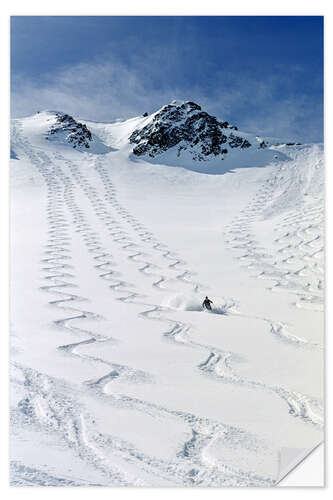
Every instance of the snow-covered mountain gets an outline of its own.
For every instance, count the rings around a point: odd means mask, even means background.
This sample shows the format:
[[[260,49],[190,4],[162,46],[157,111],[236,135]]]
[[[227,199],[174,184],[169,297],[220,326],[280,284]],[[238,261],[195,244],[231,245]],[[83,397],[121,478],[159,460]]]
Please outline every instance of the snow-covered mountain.
[[[323,395],[323,145],[297,145],[245,133],[201,110],[191,101],[166,105],[155,113],[109,124],[89,121],[57,111],[45,111],[12,122],[11,165],[11,481],[12,485],[204,486],[273,486],[323,438]],[[211,312],[201,308],[206,294],[214,302]]]
[[[71,144],[74,148],[79,147],[83,147],[89,150],[92,139],[92,133],[87,129],[86,125],[78,122],[72,117],[66,113],[55,112],[55,123],[51,124],[46,140],[53,136],[60,141],[59,136],[64,140]]]
[[[266,165],[271,161],[289,159],[282,147],[293,147],[300,144],[291,141],[257,136],[248,132],[239,131],[237,126],[231,125],[226,121],[221,121],[202,110],[199,105],[191,101],[174,101],[150,115],[146,113],[142,116],[109,124],[100,124],[82,119],[78,120],[64,112],[56,111],[42,111],[30,118],[31,123],[41,138],[82,151],[88,151],[97,154],[104,154],[113,150],[121,150],[139,159],[152,163],[184,167],[196,171],[208,173],[220,173],[235,168]]]
[[[190,101],[178,103],[174,102],[165,106],[154,115],[149,123],[142,128],[137,129],[131,134],[129,141],[135,145],[133,153],[138,156],[147,155],[153,157],[176,147],[178,156],[185,151],[190,152],[193,160],[199,161],[211,156],[218,156],[222,159],[232,148],[248,148],[252,146],[248,140],[237,133],[237,127],[229,126],[228,122],[221,122],[201,109],[199,105]],[[260,143],[262,148],[264,143]]]
[[[191,101],[174,101],[147,117],[144,122],[140,121],[137,127],[129,134],[129,142],[134,145],[132,152],[136,157],[162,164],[186,166],[197,171],[219,173],[224,169],[251,165],[256,166],[264,165],[275,159],[286,159],[286,155],[274,147],[281,145],[290,147],[301,144],[289,140],[285,141],[268,137],[260,137],[250,133],[239,130],[237,126],[219,120],[205,111],[197,104]],[[228,167],[220,165],[225,159]],[[203,166],[198,162],[206,162]]]
[[[216,158],[223,160],[235,150],[262,150],[273,145],[281,144],[280,140],[255,136],[251,134],[239,131],[237,126],[231,125],[226,121],[220,121],[215,117],[202,110],[199,105],[191,101],[173,102],[164,106],[150,117],[146,114],[148,118],[145,123],[134,130],[129,137],[129,142],[135,145],[132,153],[137,156],[143,156],[153,158],[166,152],[175,151],[178,158],[187,153],[192,161],[208,161]],[[299,145],[294,142],[288,142],[284,145],[290,146]]]
[[[109,152],[111,148],[106,146],[102,140],[87,127],[86,123],[81,120],[76,119],[64,112],[60,111],[51,111],[47,110],[38,112],[34,115],[25,119],[36,142],[46,148],[45,141],[60,147],[64,147],[73,148],[80,152],[87,151],[96,154],[104,154]],[[15,140],[12,144],[12,155],[14,154]]]

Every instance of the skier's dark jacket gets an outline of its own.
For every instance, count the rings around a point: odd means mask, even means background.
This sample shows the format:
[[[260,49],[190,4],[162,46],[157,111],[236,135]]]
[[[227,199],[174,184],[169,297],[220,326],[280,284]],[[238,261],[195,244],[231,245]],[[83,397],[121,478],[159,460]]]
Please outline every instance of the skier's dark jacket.
[[[211,304],[213,304],[213,302],[209,299],[207,298],[209,297],[206,297],[202,304],[203,308],[211,309]]]

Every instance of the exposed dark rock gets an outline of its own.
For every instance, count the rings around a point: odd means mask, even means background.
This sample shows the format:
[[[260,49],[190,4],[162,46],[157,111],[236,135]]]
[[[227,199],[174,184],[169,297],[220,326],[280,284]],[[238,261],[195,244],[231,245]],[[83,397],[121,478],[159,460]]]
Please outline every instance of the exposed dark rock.
[[[135,144],[133,151],[135,155],[139,156],[147,154],[152,158],[178,145],[177,152],[177,156],[180,156],[182,151],[189,150],[194,160],[201,160],[211,156],[222,156],[228,153],[227,144],[232,148],[246,148],[252,146],[247,140],[229,133],[230,128],[237,129],[235,126],[230,127],[227,121],[221,122],[206,112],[201,110],[200,106],[193,102],[189,101],[177,105],[174,103],[164,106],[154,117],[150,123],[141,129],[134,130],[129,139],[130,143]]]
[[[86,125],[78,122],[72,117],[68,114],[64,114],[56,113],[57,121],[51,128],[48,135],[53,135],[62,132],[69,132],[65,139],[75,148],[78,146],[83,146],[88,149],[91,147],[89,143],[92,139],[92,135]]]
[[[236,148],[238,147],[243,148],[247,148],[251,146],[251,144],[245,139],[239,136],[235,136],[232,132],[229,136],[229,138],[228,143],[231,148]]]
[[[247,148],[251,147],[251,144],[248,140],[244,139],[242,144],[241,147],[242,148]]]

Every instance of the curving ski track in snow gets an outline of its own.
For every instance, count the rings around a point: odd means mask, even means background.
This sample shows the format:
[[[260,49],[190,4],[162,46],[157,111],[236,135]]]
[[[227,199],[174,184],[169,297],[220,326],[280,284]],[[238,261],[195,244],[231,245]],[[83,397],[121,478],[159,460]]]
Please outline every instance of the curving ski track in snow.
[[[206,358],[196,367],[203,376],[208,376],[222,382],[270,393],[285,401],[289,413],[307,423],[322,427],[322,408],[318,401],[305,395],[239,376],[236,370],[237,354],[192,340],[191,335],[192,325],[170,318],[173,309],[145,301],[145,294],[128,280],[125,273],[108,248],[103,247],[101,235],[87,220],[82,202],[78,203],[77,190],[88,200],[95,215],[116,245],[129,254],[127,258],[150,282],[154,289],[172,289],[173,283],[189,284],[196,293],[202,285],[193,281],[194,273],[187,269],[187,264],[140,223],[117,199],[117,191],[108,173],[100,160],[94,160],[94,167],[105,189],[103,196],[80,171],[79,166],[59,155],[53,159],[42,151],[35,153],[21,133],[17,131],[17,138],[44,180],[48,191],[47,217],[49,228],[49,238],[45,246],[45,256],[41,261],[46,284],[41,289],[55,297],[48,304],[64,312],[64,316],[54,322],[57,327],[67,331],[71,339],[77,335],[81,340],[59,345],[58,350],[65,355],[79,358],[84,362],[105,365],[105,375],[82,381],[82,386],[111,406],[130,408],[159,419],[180,420],[189,427],[189,440],[179,444],[179,453],[169,462],[146,454],[128,442],[96,430],[92,415],[72,397],[78,388],[64,386],[55,379],[21,366],[15,367],[23,373],[26,398],[20,402],[19,410],[42,428],[59,434],[82,460],[99,470],[106,478],[106,485],[150,485],[150,475],[163,479],[167,484],[213,486],[268,486],[274,484],[274,477],[259,475],[215,460],[209,451],[217,440],[228,447],[242,447],[271,456],[270,445],[256,436],[235,427],[112,391],[112,381],[122,379],[128,383],[154,383],[151,374],[92,355],[80,353],[80,347],[93,345],[97,342],[115,344],[120,341],[112,331],[110,336],[97,332],[100,315],[80,305],[87,297],[68,292],[67,288],[76,287],[76,270],[71,253],[71,231],[75,228],[91,258],[92,266],[100,279],[104,281],[121,302],[144,306],[139,315],[144,320],[161,322],[169,327],[163,334],[166,340],[205,353]],[[321,241],[313,222],[314,216],[320,225],[320,208],[304,210],[301,217],[294,212],[287,214],[283,222],[296,228],[292,233],[278,226],[276,242],[282,261],[271,262],[272,256],[257,244],[251,230],[251,223],[263,214],[274,187],[268,183],[261,188],[252,202],[231,225],[227,235],[232,248],[246,251],[240,258],[259,279],[275,279],[274,292],[281,287],[286,288],[297,295],[296,307],[319,307],[322,280],[318,279],[318,296],[312,283],[304,284],[304,276],[309,269],[320,274],[317,261],[318,255],[322,250]],[[269,323],[272,334],[295,346],[319,347],[289,333],[285,325],[260,318]],[[52,484],[53,479],[26,467],[24,474],[27,483]],[[296,249],[302,258],[308,260],[308,264],[291,273],[287,270],[288,260],[293,258]],[[133,465],[135,473],[128,473],[126,468],[113,465],[112,455],[119,458],[121,462]],[[157,266],[151,258],[151,252],[164,259],[165,266]],[[16,471],[23,467],[13,463]],[[88,320],[89,328],[81,327]]]

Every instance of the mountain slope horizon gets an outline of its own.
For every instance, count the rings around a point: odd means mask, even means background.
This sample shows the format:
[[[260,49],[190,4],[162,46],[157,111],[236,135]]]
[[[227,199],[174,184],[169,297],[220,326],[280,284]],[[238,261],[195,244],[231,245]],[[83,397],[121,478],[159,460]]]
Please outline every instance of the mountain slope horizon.
[[[282,146],[292,147],[301,145],[297,142],[256,135],[239,130],[237,126],[221,120],[203,110],[200,105],[192,101],[173,101],[169,104],[164,105],[152,114],[144,113],[140,116],[123,121],[117,120],[111,123],[101,123],[74,118],[66,112],[49,110],[39,111],[30,117],[22,118],[34,123],[45,139],[68,145],[80,151],[102,154],[118,150],[126,151],[135,161],[139,159],[150,162],[183,167],[199,171],[214,173],[222,172],[226,169],[248,166],[262,166],[271,161],[287,159],[287,155],[279,150]],[[227,167],[221,165],[226,162]]]

